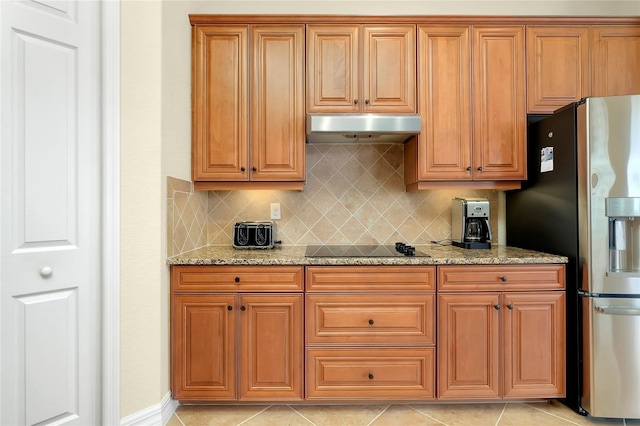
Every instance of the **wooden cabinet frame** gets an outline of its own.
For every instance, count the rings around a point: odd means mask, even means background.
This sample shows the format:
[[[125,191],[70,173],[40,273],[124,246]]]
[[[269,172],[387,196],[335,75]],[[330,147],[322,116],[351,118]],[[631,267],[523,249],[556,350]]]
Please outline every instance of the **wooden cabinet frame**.
[[[517,265],[491,266],[470,265],[438,267],[438,398],[446,400],[542,398],[565,397],[566,386],[565,316],[564,265]]]

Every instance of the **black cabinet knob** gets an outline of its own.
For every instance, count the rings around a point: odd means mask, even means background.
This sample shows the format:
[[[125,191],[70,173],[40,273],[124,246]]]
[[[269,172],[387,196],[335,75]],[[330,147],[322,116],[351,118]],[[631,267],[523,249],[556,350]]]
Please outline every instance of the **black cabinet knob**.
[[[234,308],[230,305],[228,305],[227,308],[228,311],[230,311]]]
[[[374,376],[371,372],[370,374],[369,372],[368,377],[370,380],[374,379]]]
[[[257,170],[257,168],[256,167],[252,167],[252,171],[256,172]]]
[[[513,305],[512,303],[511,303],[507,305],[507,308],[510,310],[512,310],[514,306]]]
[[[467,172],[471,172],[472,169],[471,166],[468,166],[466,169]]]
[[[242,310],[240,311],[245,311],[246,309],[246,308],[243,304],[240,309]]]
[[[241,169],[239,169],[243,172],[247,170],[246,169],[245,167],[241,167]]]
[[[498,304],[494,304],[496,305],[493,305],[495,310],[500,310],[500,305]]]
[[[369,99],[365,99],[365,104],[367,105],[371,104],[370,103]]]
[[[507,276],[501,276],[500,279],[502,282],[507,282],[508,279]]]
[[[374,324],[374,320],[373,319],[369,319],[368,322],[371,326],[372,325]]]
[[[479,166],[478,168],[477,166],[477,169],[480,173],[483,169],[482,168],[482,166]]]
[[[359,99],[354,99],[354,104],[357,105],[359,101],[357,100]]]
[[[236,283],[240,282],[240,277],[235,277],[234,280]]]

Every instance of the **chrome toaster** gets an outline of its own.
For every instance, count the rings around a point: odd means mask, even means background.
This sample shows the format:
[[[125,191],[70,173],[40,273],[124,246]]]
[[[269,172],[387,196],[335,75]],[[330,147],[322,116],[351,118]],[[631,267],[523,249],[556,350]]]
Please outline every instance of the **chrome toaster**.
[[[233,230],[233,247],[237,249],[272,249],[274,246],[274,223],[270,221],[257,222],[249,221],[235,223]]]

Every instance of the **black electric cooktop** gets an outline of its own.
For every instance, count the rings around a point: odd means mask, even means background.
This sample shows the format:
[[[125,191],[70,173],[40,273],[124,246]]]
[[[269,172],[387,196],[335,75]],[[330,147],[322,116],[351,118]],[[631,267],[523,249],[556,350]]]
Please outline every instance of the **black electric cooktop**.
[[[430,257],[430,256],[417,250],[413,247],[402,243],[396,243],[396,245],[308,245],[304,256],[309,257],[400,257],[404,256],[411,257]]]

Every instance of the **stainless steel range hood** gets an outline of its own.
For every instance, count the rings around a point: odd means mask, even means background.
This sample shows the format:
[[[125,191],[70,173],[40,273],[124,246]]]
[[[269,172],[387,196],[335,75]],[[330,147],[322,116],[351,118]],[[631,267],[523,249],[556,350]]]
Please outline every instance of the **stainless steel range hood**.
[[[307,114],[306,119],[307,143],[402,143],[412,136],[420,133],[421,122],[419,115],[388,115],[366,114],[355,115],[343,114]]]

